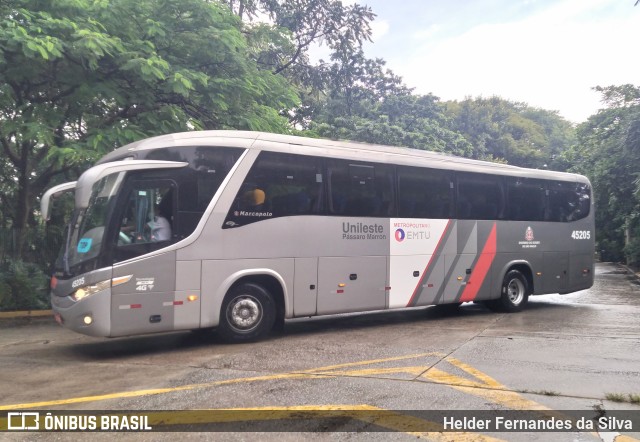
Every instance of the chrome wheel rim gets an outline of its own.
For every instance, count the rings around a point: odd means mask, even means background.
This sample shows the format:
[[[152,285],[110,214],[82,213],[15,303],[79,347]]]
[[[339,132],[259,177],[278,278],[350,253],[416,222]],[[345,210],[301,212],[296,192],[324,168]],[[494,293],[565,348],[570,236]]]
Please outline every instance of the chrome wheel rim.
[[[258,326],[262,319],[262,306],[256,298],[247,295],[236,298],[230,303],[227,309],[227,316],[229,324],[234,328],[243,332],[248,332]]]
[[[519,305],[523,301],[525,294],[525,288],[523,282],[518,279],[513,279],[508,282],[507,288],[507,295],[510,302],[515,305]]]

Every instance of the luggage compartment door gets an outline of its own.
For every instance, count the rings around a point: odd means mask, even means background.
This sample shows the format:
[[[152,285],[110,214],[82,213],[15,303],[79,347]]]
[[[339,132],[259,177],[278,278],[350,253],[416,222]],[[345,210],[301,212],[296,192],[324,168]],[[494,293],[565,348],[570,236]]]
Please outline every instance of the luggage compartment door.
[[[379,256],[368,256],[364,257],[319,257],[317,314],[325,314],[384,309],[386,305],[387,257]]]

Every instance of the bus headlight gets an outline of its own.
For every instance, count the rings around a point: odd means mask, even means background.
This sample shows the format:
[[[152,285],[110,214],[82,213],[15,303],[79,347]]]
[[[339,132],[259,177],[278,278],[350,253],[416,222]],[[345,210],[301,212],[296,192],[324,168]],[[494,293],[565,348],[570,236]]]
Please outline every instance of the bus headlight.
[[[76,290],[71,296],[72,299],[77,302],[100,291],[104,290],[110,287],[111,283],[111,280],[105,280],[92,285],[81,287]]]

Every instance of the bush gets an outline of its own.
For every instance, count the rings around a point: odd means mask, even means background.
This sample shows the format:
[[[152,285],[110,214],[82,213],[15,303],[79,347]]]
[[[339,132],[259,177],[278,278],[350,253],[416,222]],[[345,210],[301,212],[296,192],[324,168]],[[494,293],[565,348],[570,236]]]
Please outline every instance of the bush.
[[[635,269],[640,268],[640,238],[636,237],[629,242],[624,248],[624,252],[626,259],[626,264]]]
[[[45,309],[49,308],[48,291],[49,278],[41,269],[37,264],[29,263],[22,261],[4,261],[0,266],[0,311],[23,310],[32,310]]]
[[[622,250],[623,246],[616,241],[609,240],[605,239],[600,239],[595,247],[599,252],[601,262],[620,262],[624,260],[624,256]]]

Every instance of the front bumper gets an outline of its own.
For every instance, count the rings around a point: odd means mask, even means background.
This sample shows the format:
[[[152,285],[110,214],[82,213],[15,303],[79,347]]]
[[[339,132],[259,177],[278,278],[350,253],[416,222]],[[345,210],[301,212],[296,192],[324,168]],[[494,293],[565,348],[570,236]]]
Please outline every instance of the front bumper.
[[[102,337],[109,337],[111,330],[111,288],[101,291],[81,300],[76,302],[69,296],[62,297],[51,294],[51,299],[52,309],[57,322],[63,326],[76,332],[91,336]]]

